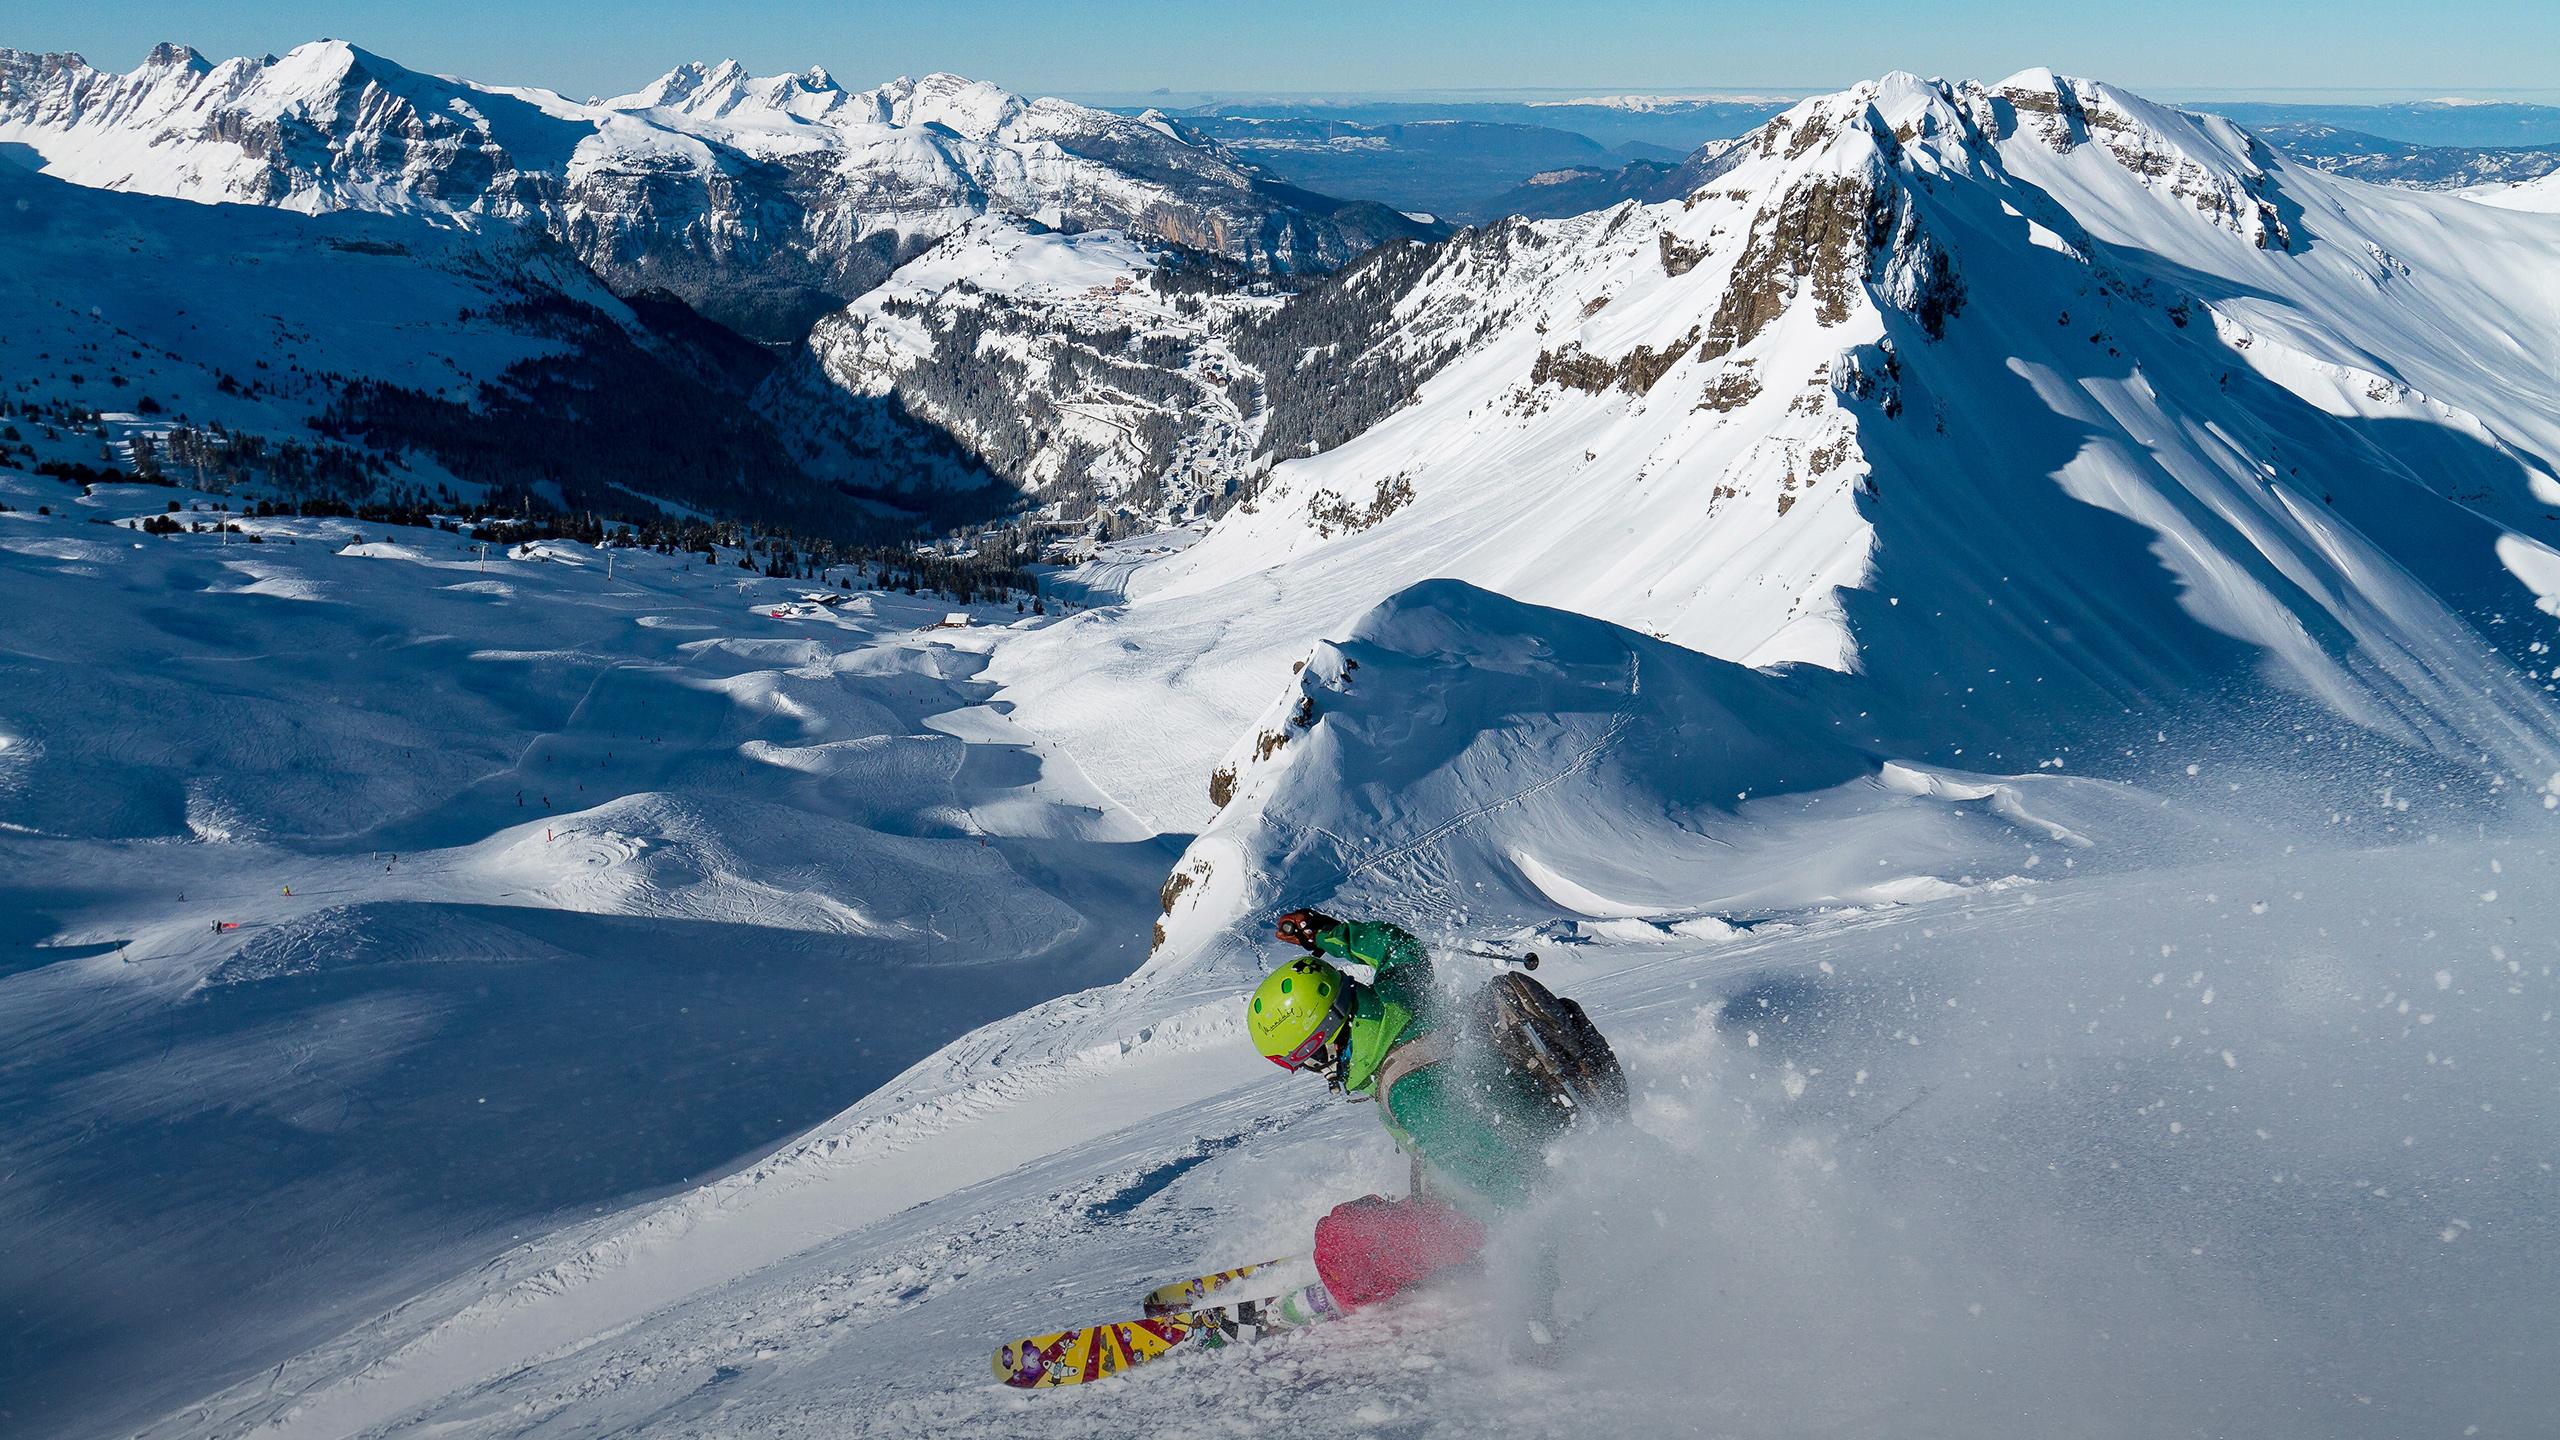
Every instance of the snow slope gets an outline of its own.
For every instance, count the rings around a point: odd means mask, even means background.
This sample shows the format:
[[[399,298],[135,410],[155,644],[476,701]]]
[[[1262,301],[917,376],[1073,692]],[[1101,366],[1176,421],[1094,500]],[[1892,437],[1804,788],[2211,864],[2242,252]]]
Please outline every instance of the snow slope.
[[[563,250],[526,236],[477,237],[377,216],[301,217],[240,205],[200,206],[149,197],[103,194],[0,163],[0,248],[18,282],[0,293],[0,361],[19,386],[16,404],[59,402],[84,410],[133,415],[147,398],[157,409],[163,431],[180,416],[250,434],[307,440],[306,420],[329,407],[347,380],[377,381],[465,401],[520,361],[567,352],[567,337],[507,307],[539,297],[590,307],[639,335],[643,328],[627,309]]]
[[[1780,681],[1596,622],[1440,583],[1402,594],[1309,663],[1305,689],[1330,707],[1264,763],[1192,858],[1247,855],[1278,888],[1396,906],[1445,942],[1544,916],[1549,980],[1590,1003],[1630,1058],[1644,1140],[1594,1141],[1562,1151],[1554,1221],[1570,1236],[1566,1309],[1591,1317],[1556,1371],[1500,1358],[1516,1238],[1456,1289],[1242,1354],[1175,1362],[1094,1390],[1023,1396],[986,1383],[990,1340],[1125,1311],[1156,1280],[1294,1249],[1330,1202],[1399,1185],[1402,1165],[1367,1114],[1272,1072],[1244,1048],[1233,994],[1254,959],[1245,930],[1198,923],[1177,894],[1172,945],[1127,984],[1047,1004],[976,1033],[766,1161],[717,1185],[552,1236],[156,1426],[152,1434],[451,1434],[1116,1435],[1130,1432],[1553,1435],[1561,1415],[1631,1433],[2394,1435],[2455,1419],[2493,1433],[2529,1426],[2554,1398],[2533,1338],[2557,1315],[2540,1276],[2560,1242],[2544,1196],[2560,1133],[2528,1097],[2553,1087],[2549,962],[2526,947],[2551,893],[2546,811],[2423,791],[2410,811],[2364,799],[2359,830],[2296,828],[2239,806],[2057,776],[1949,776],[1790,728],[1821,708]],[[2386,852],[2349,848],[2390,825],[2430,832]],[[1615,921],[1566,920],[1609,885]],[[1197,893],[1231,903],[1238,887],[1213,873]]]
[[[2560,173],[2529,181],[2475,187],[2459,192],[2467,198],[2499,208],[2541,213],[2560,212]]]
[[[146,486],[81,487],[0,471],[0,611],[11,618],[0,686],[0,1213],[14,1239],[0,1263],[0,1362],[10,1434],[107,1434],[259,1369],[555,1225],[725,1172],[855,1101],[953,1036],[1045,998],[1123,976],[1139,958],[1150,897],[1172,855],[992,710],[974,657],[931,638],[949,603],[862,593],[804,620],[771,617],[793,588],[724,563],[556,543],[483,557],[457,535],[321,520],[241,519],[249,534],[150,537],[116,522],[200,497]]]
[[[625,303],[555,241],[509,228],[483,234],[351,211],[306,217],[256,205],[203,204],[86,188],[0,162],[0,259],[21,282],[0,294],[0,366],[10,377],[0,454],[29,470],[46,463],[174,476],[260,498],[361,500],[445,494],[451,504],[501,485],[561,507],[633,515],[656,507],[845,536],[882,528],[882,511],[852,499],[828,480],[881,490],[888,475],[911,487],[934,439],[912,424],[881,427],[882,453],[846,460],[820,480],[797,472],[773,430],[748,409],[748,391],[770,366],[752,347],[660,297]]]
[[[1318,643],[1276,702],[1219,767],[1222,811],[1173,872],[1159,952],[1136,982],[1202,984],[1222,993],[1259,975],[1233,969],[1235,937],[1255,935],[1305,894],[1398,919],[1416,931],[1519,933],[1570,916],[1569,935],[1662,941],[1689,923],[1721,936],[1767,912],[1877,906],[2005,882],[1998,865],[2110,858],[2119,852],[2205,854],[2213,835],[2182,815],[2163,820],[2158,797],[2102,781],[2046,772],[2013,777],[1944,771],[1902,758],[1858,687],[1814,673],[1781,678],[1636,635],[1600,620],[1532,607],[1445,579],[1409,587],[1364,616],[1343,641]]]

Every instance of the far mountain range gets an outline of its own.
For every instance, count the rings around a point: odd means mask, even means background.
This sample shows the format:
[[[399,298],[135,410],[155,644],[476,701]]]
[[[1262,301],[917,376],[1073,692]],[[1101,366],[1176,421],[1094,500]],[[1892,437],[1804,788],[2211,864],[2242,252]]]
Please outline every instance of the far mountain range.
[[[1158,112],[1297,186],[1460,223],[1479,223],[1507,216],[1558,218],[1629,199],[1652,201],[1675,197],[1687,188],[1681,165],[1704,145],[1745,135],[1789,107],[1791,98],[1746,96],[1586,96],[1554,101],[1282,100],[1217,101]],[[2248,125],[2287,153],[2315,167],[2378,182],[2437,189],[2527,180],[2560,170],[2560,105],[2447,99],[2364,104],[2196,101],[2195,105]]]

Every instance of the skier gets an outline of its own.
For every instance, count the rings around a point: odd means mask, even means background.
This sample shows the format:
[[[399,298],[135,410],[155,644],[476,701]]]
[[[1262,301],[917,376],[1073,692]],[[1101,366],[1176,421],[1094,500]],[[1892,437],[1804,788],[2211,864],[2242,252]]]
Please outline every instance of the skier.
[[[1319,1073],[1347,1095],[1377,1099],[1382,1121],[1414,1163],[1415,1192],[1401,1201],[1373,1195],[1339,1205],[1315,1227],[1314,1266],[1335,1302],[1347,1310],[1385,1299],[1439,1271],[1474,1260],[1486,1242],[1488,1220],[1529,1200],[1547,1169],[1546,1148],[1580,1113],[1563,1084],[1510,1062],[1497,1044],[1459,1044],[1459,1032],[1476,1016],[1454,1007],[1432,984],[1430,957],[1417,937],[1383,921],[1344,922],[1307,909],[1280,916],[1275,936],[1308,951],[1267,976],[1249,1000],[1248,1027],[1261,1053],[1286,1069]],[[1562,1046],[1624,1094],[1615,1060],[1578,1010],[1520,976],[1525,987],[1573,1015],[1576,1031]],[[1551,1328],[1552,1254],[1541,1258],[1543,1285],[1531,1323],[1532,1340],[1543,1345]],[[1358,983],[1325,956],[1372,967],[1373,981]]]

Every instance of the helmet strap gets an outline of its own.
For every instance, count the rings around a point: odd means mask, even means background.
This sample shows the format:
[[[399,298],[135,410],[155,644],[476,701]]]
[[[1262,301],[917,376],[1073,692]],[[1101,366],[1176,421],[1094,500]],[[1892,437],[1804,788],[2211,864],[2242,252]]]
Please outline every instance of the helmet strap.
[[[1347,1081],[1350,1064],[1350,1024],[1352,1017],[1347,1011],[1348,1007],[1338,1002],[1328,1016],[1330,1037],[1327,1042],[1330,1053],[1326,1076],[1329,1087],[1347,1091]]]

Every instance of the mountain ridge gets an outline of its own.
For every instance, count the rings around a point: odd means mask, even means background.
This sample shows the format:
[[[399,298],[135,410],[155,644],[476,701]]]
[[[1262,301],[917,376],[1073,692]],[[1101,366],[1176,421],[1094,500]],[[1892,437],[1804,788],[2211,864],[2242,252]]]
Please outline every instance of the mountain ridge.
[[[2511,775],[2547,775],[2559,735],[2538,673],[2560,602],[2560,407],[2560,368],[2512,337],[2560,317],[2534,280],[2560,233],[2455,198],[2362,185],[2290,163],[2234,126],[2041,70],[1984,86],[1893,76],[1791,108],[1686,200],[1516,226],[1499,251],[1443,247],[1368,310],[1383,364],[1419,378],[1418,392],[1350,434],[1289,455],[1196,544],[1114,580],[1127,603],[1107,632],[1149,651],[1222,636],[1175,698],[1114,729],[1087,728],[1132,666],[1097,648],[1105,628],[1071,623],[1024,642],[1021,713],[1052,716],[1105,772],[1178,751],[1205,781],[1224,747],[1190,738],[1244,733],[1306,634],[1334,633],[1405,580],[1437,575],[1614,622],[1749,666],[1812,665],[1866,675],[1903,705],[1936,707],[1946,754],[2054,757],[2097,724],[2133,731],[2155,707],[2314,704],[2424,747],[2496,755]],[[1142,808],[1168,827],[1196,831],[1215,807],[1187,788],[1152,792]],[[1361,349],[1347,343],[1308,360],[1320,389]],[[1052,647],[1084,657],[1077,695],[1054,694],[1045,675],[1075,671]],[[2042,690],[2032,725],[2014,729],[2025,686]],[[1970,612],[1992,621],[1938,634],[1932,621]]]
[[[1159,125],[940,74],[851,95],[820,71],[757,79],[733,62],[682,67],[641,92],[588,106],[539,88],[488,86],[424,75],[342,41],[313,41],[280,57],[210,62],[186,47],[164,44],[130,74],[100,72],[76,55],[0,51],[0,142],[29,146],[53,173],[93,186],[314,211],[353,208],[411,214],[448,224],[514,223],[551,232],[620,289],[667,288],[732,327],[767,340],[796,339],[817,316],[866,289],[969,218],[999,212],[1072,228],[1130,228],[1264,270],[1284,272],[1340,264],[1380,235],[1431,232],[1390,212],[1274,188],[1225,155]]]

